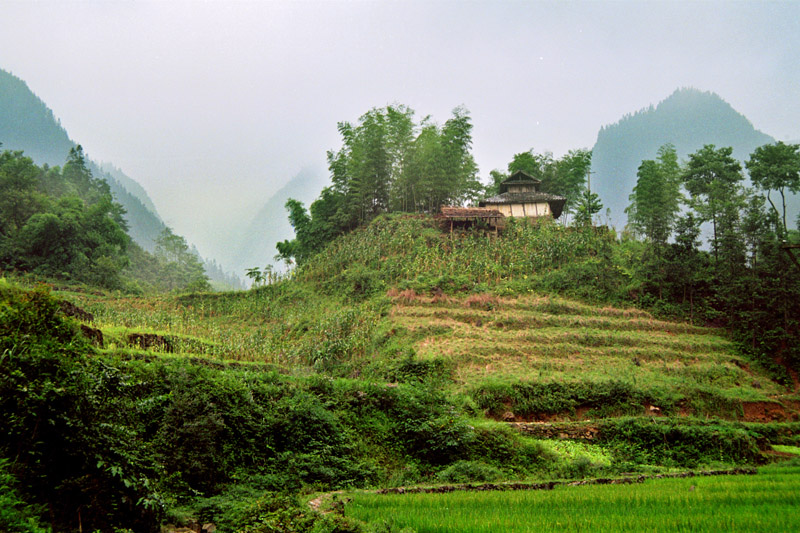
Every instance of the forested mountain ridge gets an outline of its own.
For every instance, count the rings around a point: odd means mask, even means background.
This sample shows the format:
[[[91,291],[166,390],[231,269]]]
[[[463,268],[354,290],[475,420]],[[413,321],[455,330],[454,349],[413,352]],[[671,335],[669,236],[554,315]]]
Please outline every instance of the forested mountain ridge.
[[[60,166],[64,164],[71,149],[76,146],[53,113],[41,99],[33,93],[24,81],[0,68],[0,141],[4,150],[21,150],[38,165]],[[94,177],[106,181],[115,200],[123,206],[130,236],[147,251],[154,251],[156,239],[165,227],[146,191],[137,183],[121,171],[108,164],[102,166],[88,159],[87,166]]]
[[[66,163],[71,152],[77,145],[69,136],[50,108],[37,96],[30,89],[24,81],[0,68],[0,150],[22,151],[37,164],[51,167],[62,166]],[[85,164],[92,177],[106,182],[113,199],[122,206],[125,212],[123,217],[127,224],[127,232],[134,242],[148,252],[155,252],[160,239],[167,229],[152,200],[142,186],[111,163],[97,163],[86,157]],[[205,259],[196,254],[212,278],[222,288],[241,288],[241,279],[225,272],[212,260]]]
[[[625,224],[624,210],[628,203],[628,198],[636,182],[637,169],[643,160],[655,158],[660,147],[668,143],[674,146],[679,157],[683,158],[707,144],[732,147],[734,157],[740,161],[744,161],[755,148],[775,141],[772,137],[754,128],[750,121],[715,93],[683,87],[658,104],[625,116],[616,123],[602,127],[592,151],[592,189],[599,194],[605,207],[610,209],[612,223],[620,227]]]

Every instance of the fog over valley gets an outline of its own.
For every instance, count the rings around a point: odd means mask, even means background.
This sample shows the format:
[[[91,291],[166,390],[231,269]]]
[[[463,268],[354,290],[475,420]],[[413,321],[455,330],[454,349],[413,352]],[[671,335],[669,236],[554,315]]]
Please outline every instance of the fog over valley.
[[[74,142],[82,144],[90,159],[117,167],[146,189],[163,221],[209,257],[242,276],[242,261],[262,261],[276,254],[274,248],[257,255],[242,253],[242,235],[259,231],[253,220],[273,214],[285,222],[287,213],[269,200],[297,176],[303,187],[294,196],[308,203],[329,180],[325,153],[343,145],[336,123],[356,120],[371,108],[397,103],[410,106],[419,122],[427,115],[443,124],[458,105],[468,109],[473,123],[472,152],[484,183],[493,169],[505,169],[514,154],[531,149],[560,156],[572,149],[594,148],[601,128],[668,98],[676,89],[690,87],[717,95],[750,121],[756,131],[783,142],[800,140],[800,69],[800,2],[341,2],[193,2],[9,1],[0,3],[0,68],[21,79],[53,112]],[[619,201],[603,198],[619,214]],[[615,195],[606,180],[604,195]],[[599,182],[613,177],[596,175]]]

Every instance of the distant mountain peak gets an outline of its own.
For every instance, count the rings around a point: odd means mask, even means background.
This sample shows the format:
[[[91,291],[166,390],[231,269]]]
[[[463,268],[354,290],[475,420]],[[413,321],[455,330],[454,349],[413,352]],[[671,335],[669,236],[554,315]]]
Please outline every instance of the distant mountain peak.
[[[773,142],[773,138],[755,129],[751,122],[716,93],[683,86],[658,103],[625,115],[614,124],[603,126],[599,131],[592,157],[592,169],[596,176],[592,182],[605,207],[611,209],[611,223],[621,227],[625,222],[623,212],[628,203],[628,197],[636,182],[637,169],[643,160],[655,158],[660,147],[667,143],[674,144],[680,158],[685,158],[706,144],[732,147],[734,156],[741,160],[745,160],[756,147]]]

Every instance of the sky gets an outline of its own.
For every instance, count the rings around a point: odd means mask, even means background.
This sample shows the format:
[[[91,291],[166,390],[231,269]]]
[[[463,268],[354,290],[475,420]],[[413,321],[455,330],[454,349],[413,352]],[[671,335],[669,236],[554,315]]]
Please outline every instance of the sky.
[[[572,149],[593,147],[600,127],[664,99],[681,86],[716,92],[762,131],[778,139],[800,141],[800,2],[624,1],[260,1],[151,1],[1,0],[0,5],[0,67],[21,78],[52,109],[70,135],[94,160],[113,163],[148,190],[163,219],[207,255],[216,255],[232,231],[246,224],[270,196],[305,166],[325,171],[325,151],[341,147],[336,122],[353,121],[371,108],[399,102],[442,124],[459,104],[469,109],[473,122],[473,153],[484,181],[493,168],[504,168],[515,153],[532,149],[561,155]]]

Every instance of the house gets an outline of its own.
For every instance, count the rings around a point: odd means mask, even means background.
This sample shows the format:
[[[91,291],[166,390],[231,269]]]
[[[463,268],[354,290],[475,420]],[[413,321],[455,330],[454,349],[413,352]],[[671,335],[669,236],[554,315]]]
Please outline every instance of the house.
[[[499,185],[499,195],[480,201],[479,206],[497,210],[507,217],[523,217],[534,218],[548,216],[558,218],[562,212],[567,198],[560,196],[537,191],[541,181],[523,171],[517,171]]]

